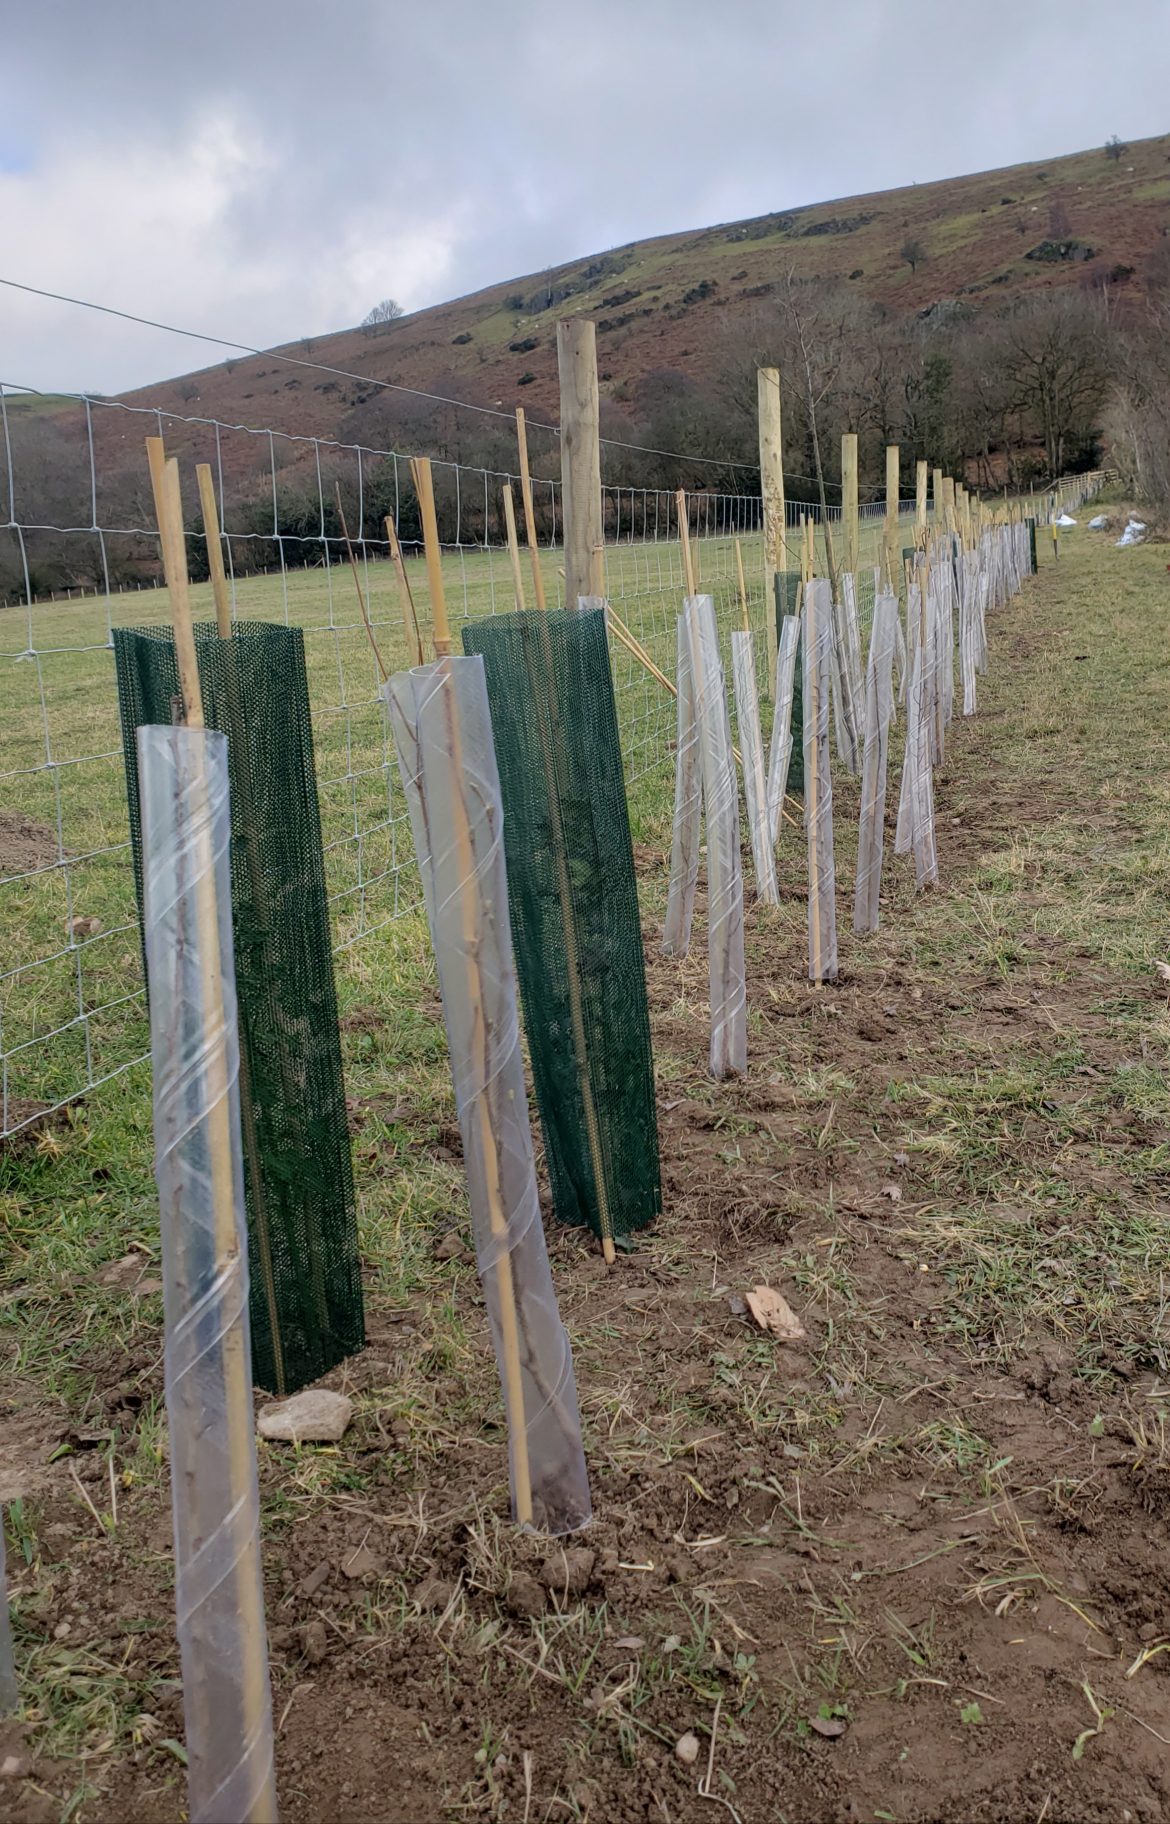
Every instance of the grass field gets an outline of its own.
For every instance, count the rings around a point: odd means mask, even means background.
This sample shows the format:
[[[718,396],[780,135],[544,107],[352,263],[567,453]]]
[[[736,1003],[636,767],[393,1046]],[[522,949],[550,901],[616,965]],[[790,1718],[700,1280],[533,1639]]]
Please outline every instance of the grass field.
[[[669,794],[648,778],[634,792],[666,1192],[663,1220],[610,1275],[575,1233],[550,1232],[555,1278],[574,1344],[597,1514],[572,1563],[508,1529],[499,1400],[473,1267],[434,974],[420,920],[408,916],[345,952],[339,971],[370,1335],[367,1351],[330,1380],[354,1394],[358,1416],[340,1447],[260,1450],[263,1517],[282,1813],[286,1819],[672,1821],[717,1817],[699,1779],[745,1824],[960,1824],[1157,1818],[1170,1802],[1164,1577],[1170,1497],[1166,1423],[1170,1241],[1170,1018],[1154,959],[1167,956],[1170,814],[1165,773],[1165,554],[1076,533],[993,625],[978,717],[954,729],[936,790],[942,888],[918,897],[908,867],[889,860],[880,934],[842,941],[842,982],[818,993],[805,983],[802,863],[793,831],[781,840],[782,907],[749,914],[749,1076],[721,1086],[705,1077],[705,945],[680,964],[659,957]],[[145,1073],[132,1072],[0,1158],[5,1263],[0,1494],[14,1494],[5,1516],[24,1711],[0,1740],[28,1775],[5,1786],[4,1813],[18,1822],[180,1819],[182,1725],[173,1634],[156,1206]],[[804,1321],[806,1342],[779,1347],[750,1330],[729,1303],[760,1281],[781,1288]],[[854,790],[836,779],[840,905],[851,893]],[[686,1729],[702,1742],[693,1767],[673,1754]],[[373,1562],[356,1576],[345,1567],[362,1544]]]
[[[0,1133],[36,1107],[74,1095],[144,1055],[147,1043],[110,628],[166,620],[167,594],[161,589],[0,611],[0,995],[0,1054],[8,1054],[0,1087]],[[351,973],[364,992],[380,964],[353,951],[418,905],[418,886],[404,804],[385,718],[375,695],[379,676],[343,551],[338,565],[242,579],[235,588],[237,615],[291,623],[305,630],[323,828],[343,986]],[[681,559],[675,540],[610,546],[607,575],[613,603],[668,676],[674,671],[674,619],[682,592]],[[672,701],[616,641],[613,660],[627,774],[634,790],[634,818],[658,816],[670,793],[668,745],[673,731]],[[504,611],[513,605],[506,552],[458,550],[444,558],[445,585],[453,621]],[[388,561],[361,564],[379,649],[388,670],[407,664],[401,609]],[[702,584],[714,593],[725,631],[739,622],[732,540],[705,536],[694,541]],[[741,541],[765,684],[761,540],[748,535]],[[549,601],[558,599],[560,552],[546,551],[541,563]],[[196,617],[212,618],[210,587],[193,591]],[[422,563],[411,565],[424,623],[428,608]],[[100,919],[101,930],[73,933],[74,920]],[[877,528],[866,525],[864,553],[876,555]],[[60,843],[70,865],[55,867]]]

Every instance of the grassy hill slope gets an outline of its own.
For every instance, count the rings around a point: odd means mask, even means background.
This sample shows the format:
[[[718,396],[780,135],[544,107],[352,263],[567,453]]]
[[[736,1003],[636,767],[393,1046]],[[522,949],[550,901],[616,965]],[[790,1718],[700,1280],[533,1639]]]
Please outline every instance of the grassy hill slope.
[[[1133,143],[1114,161],[1100,148],[1047,161],[776,212],[741,222],[656,237],[488,288],[369,331],[354,329],[308,339],[258,357],[233,360],[125,396],[133,403],[321,436],[337,435],[348,412],[367,396],[359,381],[291,369],[271,357],[278,353],[487,405],[524,403],[538,415],[556,416],[555,322],[562,315],[585,311],[597,320],[603,395],[664,367],[702,377],[784,283],[788,274],[839,282],[899,313],[922,312],[946,300],[989,306],[1041,288],[1094,281],[1122,286],[1164,245],[1170,219],[1170,139],[1169,135]],[[923,256],[913,269],[902,249],[920,242]]]

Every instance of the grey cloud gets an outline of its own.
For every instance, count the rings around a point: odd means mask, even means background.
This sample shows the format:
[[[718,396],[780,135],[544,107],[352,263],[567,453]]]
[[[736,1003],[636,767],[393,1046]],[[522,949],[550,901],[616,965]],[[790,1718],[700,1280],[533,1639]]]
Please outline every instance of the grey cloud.
[[[987,0],[974,16],[919,1],[787,5],[778,0],[586,0],[580,5],[352,0],[331,10],[308,0],[210,0],[199,10],[127,0],[46,0],[5,17],[5,115],[0,180],[4,274],[265,344],[344,325],[387,292],[413,308],[633,238],[900,183],[921,181],[1164,130],[1167,67],[1163,0],[1134,0],[1107,35],[1095,6]],[[192,345],[0,292],[0,375],[51,387],[125,388],[214,358]]]

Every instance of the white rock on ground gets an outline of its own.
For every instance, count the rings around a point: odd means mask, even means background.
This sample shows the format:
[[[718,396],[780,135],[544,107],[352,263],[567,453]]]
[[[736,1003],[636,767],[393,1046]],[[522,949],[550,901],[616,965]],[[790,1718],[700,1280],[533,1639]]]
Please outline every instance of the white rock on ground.
[[[263,1438],[295,1443],[314,1442],[334,1442],[342,1437],[352,1419],[353,1403],[347,1396],[325,1389],[307,1389],[282,1402],[264,1407],[258,1416],[258,1431]]]

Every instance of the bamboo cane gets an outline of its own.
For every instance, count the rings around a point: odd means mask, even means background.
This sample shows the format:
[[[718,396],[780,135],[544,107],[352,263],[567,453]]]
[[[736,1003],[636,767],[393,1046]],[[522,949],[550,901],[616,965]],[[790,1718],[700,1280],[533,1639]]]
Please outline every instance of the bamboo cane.
[[[525,412],[523,407],[516,407],[516,417],[522,502],[525,520],[526,536],[531,558],[535,602],[538,609],[544,610],[547,606],[539,558],[527,444]]]
[[[401,548],[392,516],[387,514],[384,519],[392,560],[403,596],[403,608],[404,630],[408,647],[414,664],[421,667],[425,661],[422,638],[412,592],[403,559]]]
[[[808,786],[806,809],[810,882],[809,920],[812,943],[812,979],[815,987],[821,983],[821,960],[819,898],[819,863],[816,828],[819,805],[818,774],[821,679],[817,643],[816,590],[806,586],[806,677],[816,681],[815,692],[806,693],[811,700],[804,704],[805,726],[812,729],[812,740],[806,741]],[[809,554],[806,548],[804,561],[809,570],[805,581],[808,586],[813,581]]]
[[[749,618],[748,601],[740,540],[737,536],[734,541],[734,546],[737,571],[737,583],[742,622],[742,629],[746,633],[751,631]]]
[[[389,675],[376,642],[349,533],[342,501],[340,482],[335,484],[338,513],[347,554],[357,594],[363,622],[383,683]]]
[[[209,570],[216,610],[217,629],[221,639],[230,639],[232,630],[232,618],[230,594],[225,572],[214,484],[210,465],[205,463],[195,466],[203,519]]]
[[[505,1379],[513,1427],[517,1522],[530,1525],[533,1512],[515,1289],[496,1138],[485,1094],[474,1098],[478,1135],[482,1152],[491,1231],[500,1248],[496,1266]],[[486,1075],[486,1035],[476,961],[478,947],[474,863],[469,825],[458,785],[463,773],[461,737],[453,690],[446,693],[449,706],[449,748],[456,788],[451,793],[453,829],[461,884],[460,901],[465,969],[465,990],[470,1006],[477,1010],[476,1026],[485,1052],[479,1077]],[[430,461],[412,458],[412,470],[421,505],[428,574],[430,581],[434,644],[437,658],[450,660],[451,640],[443,588]]]
[[[504,508],[515,601],[516,608],[523,612],[526,607],[513,498],[511,484],[506,482],[503,492]]]
[[[261,1164],[248,1050],[240,1045],[240,1106],[245,1162],[251,1194],[253,1225],[268,1311],[277,1394],[282,1396],[286,1392],[283,1336],[273,1274],[268,1211]],[[269,895],[256,835],[256,821],[246,758],[240,683],[235,648],[229,644],[225,657],[229,753],[236,751],[235,779],[241,802],[241,818],[253,907],[264,931],[270,931]],[[196,469],[219,638],[230,643],[232,639],[232,618],[230,594],[223,563],[216,497],[210,464],[198,464]],[[320,1263],[314,1248],[312,1267],[315,1294],[323,1327],[328,1321]],[[291,1102],[296,1094],[286,1082],[285,1093]]]
[[[687,498],[685,490],[681,488],[676,491],[675,495],[679,524],[679,534],[682,550],[684,573],[687,597],[695,596],[696,591],[696,583],[689,529]]]
[[[203,969],[208,1103],[207,1127],[217,1263],[226,1272],[237,1253],[229,1090],[223,1040],[211,1042],[225,1024],[215,880],[209,853],[200,868],[195,914]],[[177,460],[166,458],[162,437],[151,437],[146,442],[170,606],[186,727],[201,731],[205,725],[190,603]],[[253,1451],[251,1390],[245,1326],[231,1325],[222,1339],[226,1411],[229,1431],[227,1457],[229,1487],[235,1504],[244,1499],[252,1474]],[[242,1686],[245,1708],[244,1735],[253,1740],[262,1729],[267,1701],[266,1637],[262,1604],[256,1602],[257,1581],[247,1576],[244,1559],[235,1563],[242,1628]],[[208,843],[207,776],[197,770],[193,782],[192,826],[203,829],[202,844]],[[275,1790],[270,1778],[252,1813],[253,1824],[265,1824],[276,1816]],[[200,1482],[193,1462],[186,1465],[186,1499],[198,1505]]]

